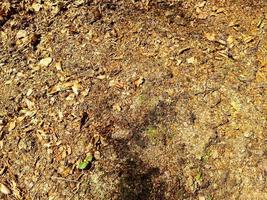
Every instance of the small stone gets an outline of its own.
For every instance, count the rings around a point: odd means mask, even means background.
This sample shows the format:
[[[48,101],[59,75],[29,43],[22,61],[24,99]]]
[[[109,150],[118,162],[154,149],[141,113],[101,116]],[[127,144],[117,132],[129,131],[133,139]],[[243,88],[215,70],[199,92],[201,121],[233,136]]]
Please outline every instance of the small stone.
[[[6,195],[11,193],[10,189],[5,185],[1,183],[0,184],[0,192],[4,194],[6,194]]]
[[[44,58],[39,61],[39,65],[44,67],[48,67],[51,63],[52,62],[52,58],[50,57],[46,57],[48,58]]]

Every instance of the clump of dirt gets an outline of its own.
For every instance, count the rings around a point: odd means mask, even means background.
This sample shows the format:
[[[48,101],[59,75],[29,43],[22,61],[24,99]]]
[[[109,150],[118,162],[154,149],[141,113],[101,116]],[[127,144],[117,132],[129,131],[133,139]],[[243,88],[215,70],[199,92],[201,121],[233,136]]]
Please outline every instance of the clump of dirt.
[[[4,0],[0,5],[0,88],[2,92],[0,96],[0,199],[164,199],[267,199],[266,182],[267,165],[266,154],[266,115],[267,54],[266,21],[267,3],[263,0],[254,1],[242,0],[235,1],[199,0],[138,1],[134,0],[84,0],[10,1]]]

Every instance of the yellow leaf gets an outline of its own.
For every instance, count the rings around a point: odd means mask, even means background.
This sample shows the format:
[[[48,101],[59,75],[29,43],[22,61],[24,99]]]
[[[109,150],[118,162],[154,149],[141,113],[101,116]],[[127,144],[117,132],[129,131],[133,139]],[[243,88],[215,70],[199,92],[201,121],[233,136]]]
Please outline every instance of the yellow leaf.
[[[9,132],[13,130],[14,129],[16,125],[16,121],[14,121],[16,120],[12,121],[9,123],[8,130]]]
[[[44,67],[48,67],[52,61],[52,58],[50,57],[46,57],[48,58],[44,58],[39,61],[39,65]]]

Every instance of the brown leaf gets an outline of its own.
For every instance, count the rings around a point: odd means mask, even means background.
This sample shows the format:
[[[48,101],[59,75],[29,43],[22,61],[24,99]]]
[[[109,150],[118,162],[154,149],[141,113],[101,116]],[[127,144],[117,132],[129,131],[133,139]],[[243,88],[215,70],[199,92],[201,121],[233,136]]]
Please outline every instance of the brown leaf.
[[[138,87],[144,83],[145,81],[146,80],[142,77],[138,78],[138,79],[134,81],[134,85],[137,87]]]

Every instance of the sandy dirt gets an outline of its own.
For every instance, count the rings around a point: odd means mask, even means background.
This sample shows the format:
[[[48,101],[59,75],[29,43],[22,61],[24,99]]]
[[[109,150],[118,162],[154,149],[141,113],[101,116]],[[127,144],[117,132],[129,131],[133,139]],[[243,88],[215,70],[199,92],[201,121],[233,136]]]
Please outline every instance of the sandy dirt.
[[[266,178],[267,172],[266,130],[267,104],[267,0],[261,0],[141,0],[65,0],[1,0],[0,6],[0,199],[99,200],[237,200],[267,200]]]

